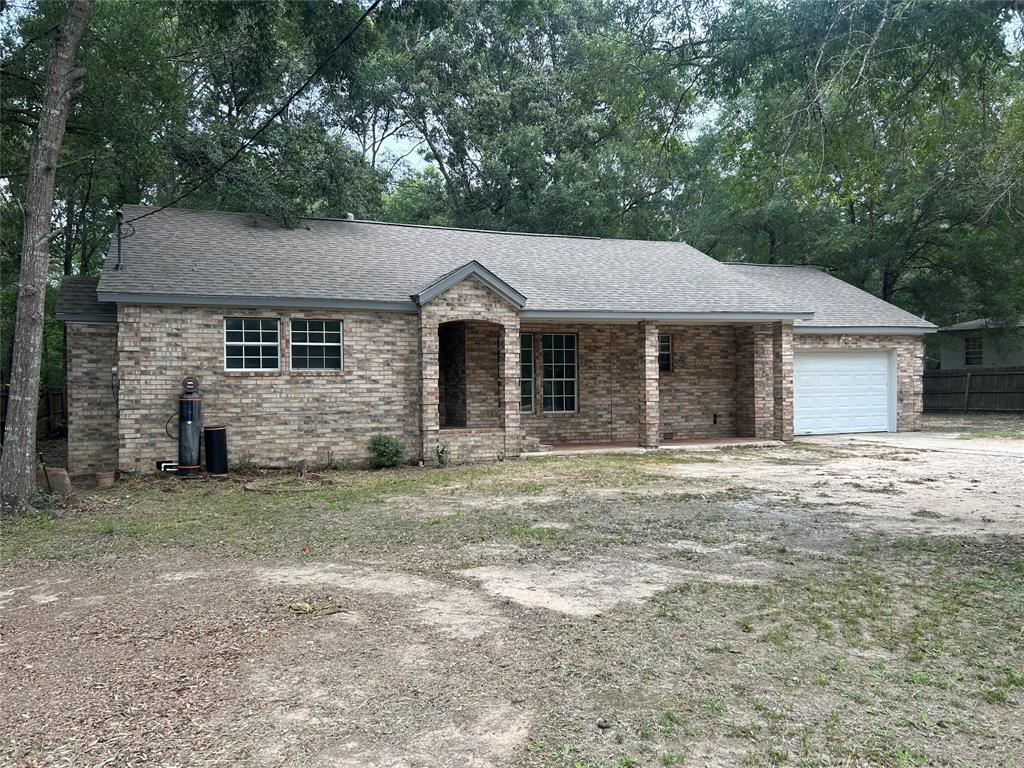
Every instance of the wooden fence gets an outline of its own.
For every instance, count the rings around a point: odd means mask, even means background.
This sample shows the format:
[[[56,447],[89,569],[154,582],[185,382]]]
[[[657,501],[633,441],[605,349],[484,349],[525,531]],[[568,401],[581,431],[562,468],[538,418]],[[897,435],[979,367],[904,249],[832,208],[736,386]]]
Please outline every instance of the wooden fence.
[[[53,436],[61,433],[65,427],[67,419],[65,391],[61,389],[43,391],[40,395],[38,411],[37,431],[39,435]],[[3,430],[6,424],[9,394],[5,388],[0,394],[0,439],[2,439]]]
[[[924,374],[924,410],[940,412],[961,411],[1024,412],[1024,367],[985,369],[927,370]]]

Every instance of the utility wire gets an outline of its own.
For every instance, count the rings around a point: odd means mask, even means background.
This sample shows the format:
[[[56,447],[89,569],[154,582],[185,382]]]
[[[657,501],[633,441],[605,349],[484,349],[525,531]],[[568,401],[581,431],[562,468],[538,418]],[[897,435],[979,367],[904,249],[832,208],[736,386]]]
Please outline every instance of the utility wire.
[[[286,111],[291,104],[317,77],[327,66],[336,53],[346,44],[373,11],[380,5],[383,0],[373,0],[351,29],[343,37],[309,75],[301,85],[289,95],[279,107],[260,125],[250,137],[243,141],[231,155],[191,187],[165,204],[156,209],[124,221],[124,225],[156,214],[184,199],[200,189],[240,156],[243,152],[254,144],[256,139],[279,117]]]

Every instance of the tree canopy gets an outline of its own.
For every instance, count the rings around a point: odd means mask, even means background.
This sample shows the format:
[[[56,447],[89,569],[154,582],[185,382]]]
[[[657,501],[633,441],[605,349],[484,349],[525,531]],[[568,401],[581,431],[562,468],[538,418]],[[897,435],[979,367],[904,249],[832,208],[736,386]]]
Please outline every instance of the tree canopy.
[[[328,55],[364,13],[368,3],[282,0],[195,3],[184,0],[100,0],[80,48],[85,90],[71,116],[57,176],[51,274],[97,273],[112,229],[112,212],[121,203],[165,204],[198,185],[179,205],[271,214],[287,225],[300,216],[342,216],[499,229],[655,239],[684,239],[719,259],[814,264],[939,323],[984,316],[1008,321],[1024,314],[1024,64],[1019,4],[811,0],[515,0],[499,3],[446,0],[384,1],[333,55]],[[0,184],[3,362],[7,367],[28,151],[38,117],[49,33],[67,4],[46,1],[4,6],[0,28]],[[50,323],[43,384],[59,383],[61,350],[59,326]],[[258,127],[315,71],[312,83],[254,140]],[[244,142],[249,147],[220,169]]]

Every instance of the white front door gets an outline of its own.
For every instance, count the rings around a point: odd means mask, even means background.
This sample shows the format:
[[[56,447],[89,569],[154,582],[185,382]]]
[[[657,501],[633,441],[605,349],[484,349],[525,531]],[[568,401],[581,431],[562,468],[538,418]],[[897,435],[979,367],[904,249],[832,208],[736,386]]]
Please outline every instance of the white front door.
[[[895,423],[893,417],[891,363],[890,353],[884,350],[851,352],[839,351],[795,351],[794,356],[794,431],[796,435],[888,431],[894,431]]]

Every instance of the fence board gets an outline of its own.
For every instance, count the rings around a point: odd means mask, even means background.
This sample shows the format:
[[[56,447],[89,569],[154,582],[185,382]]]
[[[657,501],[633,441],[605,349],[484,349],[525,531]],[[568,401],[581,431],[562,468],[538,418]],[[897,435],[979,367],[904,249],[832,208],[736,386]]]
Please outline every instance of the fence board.
[[[977,411],[1024,412],[1024,366],[1010,368],[925,371],[923,383],[925,411]]]

